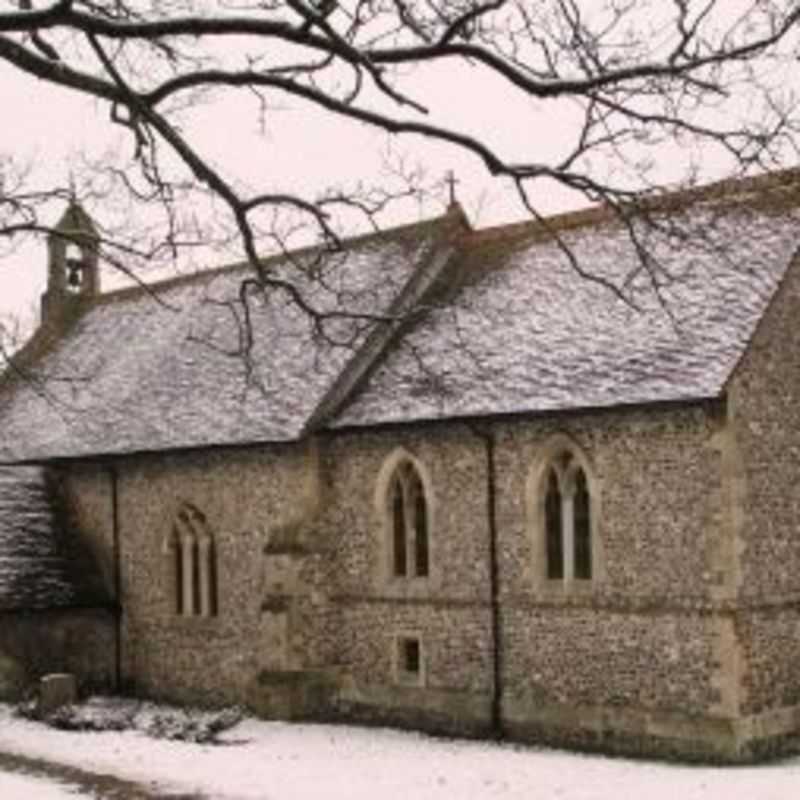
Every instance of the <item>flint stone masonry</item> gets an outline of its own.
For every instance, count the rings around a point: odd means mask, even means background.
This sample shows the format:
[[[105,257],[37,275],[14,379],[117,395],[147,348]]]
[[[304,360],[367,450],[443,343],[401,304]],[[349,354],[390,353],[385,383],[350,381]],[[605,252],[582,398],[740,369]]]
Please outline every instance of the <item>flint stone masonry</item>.
[[[489,586],[488,465],[484,439],[466,424],[444,423],[423,428],[339,434],[320,441],[318,460],[303,446],[278,446],[128,459],[115,464],[123,614],[122,669],[124,684],[146,695],[211,704],[238,702],[285,715],[393,722],[465,734],[490,730],[494,647]],[[606,730],[647,738],[644,724],[662,724],[690,755],[704,748],[673,721],[675,708],[711,723],[721,715],[724,692],[709,561],[720,499],[720,458],[713,442],[720,425],[717,406],[704,404],[656,411],[636,410],[493,423],[500,587],[503,713],[521,737],[551,721],[556,709],[572,709],[564,739],[596,728],[599,714]],[[532,580],[533,538],[525,495],[527,475],[546,444],[557,434],[581,446],[600,481],[602,572],[585,591],[572,593],[536,587]],[[382,466],[401,451],[425,466],[433,491],[430,501],[431,576],[423,582],[396,580],[383,569],[387,547],[381,501],[377,494]],[[218,542],[219,616],[205,619],[176,616],[164,543],[171,529],[173,514],[185,500],[201,509]],[[287,518],[294,518],[310,484],[322,494],[317,513],[308,521],[304,549],[270,552],[269,539]],[[108,495],[108,482],[89,469],[64,483],[76,494],[71,506],[90,523]],[[421,640],[425,673],[420,687],[401,686],[396,673],[396,638],[411,635]],[[303,689],[303,675],[326,691]],[[552,727],[548,740],[560,741],[559,726]]]
[[[795,258],[794,268],[789,271],[730,382],[728,408],[729,425],[737,445],[737,485],[733,500],[738,510],[734,532],[738,560],[736,590],[738,640],[741,664],[740,713],[751,721],[746,734],[751,742],[776,740],[800,729],[800,637],[800,537],[797,530],[800,517],[800,340],[796,322],[800,300],[800,275]]]

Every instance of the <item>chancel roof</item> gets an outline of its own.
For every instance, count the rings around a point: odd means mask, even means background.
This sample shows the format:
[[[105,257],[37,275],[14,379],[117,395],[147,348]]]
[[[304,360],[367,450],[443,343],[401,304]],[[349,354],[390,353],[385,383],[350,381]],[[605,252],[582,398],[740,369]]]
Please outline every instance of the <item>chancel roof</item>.
[[[693,202],[653,214],[654,226],[638,226],[632,231],[603,211],[564,218],[557,240],[536,223],[476,233],[452,260],[432,311],[400,339],[332,424],[335,428],[444,418],[603,407],[718,397],[800,246],[800,184],[790,172],[771,182],[762,179],[699,196]],[[580,270],[601,280],[589,280]]]
[[[75,552],[76,540],[65,535],[66,528],[59,519],[55,500],[56,494],[48,484],[43,468],[33,467],[0,468],[0,611],[44,609],[71,607],[95,607],[109,604],[99,581],[99,575],[86,555]]]

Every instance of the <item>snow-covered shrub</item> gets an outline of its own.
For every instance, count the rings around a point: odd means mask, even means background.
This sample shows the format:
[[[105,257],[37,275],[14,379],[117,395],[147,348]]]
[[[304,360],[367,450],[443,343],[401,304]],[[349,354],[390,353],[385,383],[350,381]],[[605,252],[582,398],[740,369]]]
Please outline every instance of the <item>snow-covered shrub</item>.
[[[41,721],[51,726],[62,730],[85,731],[117,731],[129,729],[139,704],[135,701],[120,698],[94,697],[83,703],[66,705],[48,713],[42,713],[35,698],[17,706],[18,714],[26,718]]]
[[[47,714],[42,714],[33,700],[17,705],[17,712],[20,716],[39,721],[57,729],[75,731],[111,731],[136,730],[150,737],[206,744],[215,744],[220,734],[236,725],[242,718],[243,712],[235,707],[212,711],[164,706],[129,699],[109,697],[93,697],[82,703],[65,706]]]
[[[242,719],[242,711],[237,708],[229,708],[216,711],[202,711],[194,709],[172,708],[147,704],[143,704],[133,720],[135,728],[155,738],[160,738],[198,743],[215,743],[220,734],[236,725]]]

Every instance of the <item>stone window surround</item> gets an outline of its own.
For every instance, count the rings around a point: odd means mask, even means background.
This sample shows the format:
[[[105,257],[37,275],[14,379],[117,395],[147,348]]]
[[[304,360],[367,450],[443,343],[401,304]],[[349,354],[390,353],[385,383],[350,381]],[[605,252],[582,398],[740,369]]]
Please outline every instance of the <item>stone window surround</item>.
[[[412,597],[429,595],[439,583],[436,556],[436,499],[430,473],[424,463],[403,447],[396,447],[384,460],[379,471],[375,487],[374,502],[377,525],[379,560],[377,584],[391,596],[403,596]],[[407,575],[396,576],[393,569],[394,537],[394,520],[391,506],[393,482],[396,472],[404,463],[410,463],[415,470],[422,486],[426,504],[428,544],[428,574],[424,576]]]
[[[404,630],[396,631],[393,637],[391,650],[392,654],[392,674],[395,685],[409,687],[424,687],[426,682],[426,651],[421,633],[416,630]],[[408,641],[415,641],[418,647],[419,667],[418,672],[410,672],[405,669],[405,654],[404,649]]]
[[[553,595],[591,593],[603,581],[604,571],[601,538],[601,484],[588,456],[576,441],[566,434],[558,433],[547,439],[539,450],[526,478],[525,488],[526,525],[532,549],[531,580],[534,589]],[[590,502],[590,545],[592,573],[591,579],[578,579],[574,577],[574,545],[572,496],[569,491],[573,484],[573,479],[578,467],[582,470],[586,479]],[[562,501],[564,572],[563,578],[551,579],[547,577],[547,568],[545,502],[551,468],[556,470],[562,491]],[[569,454],[572,462],[565,473],[557,462],[565,453]]]
[[[187,620],[210,619],[216,617],[218,612],[216,546],[213,534],[203,514],[191,503],[183,502],[174,516],[174,522],[165,541],[164,553],[167,557],[166,571],[167,575],[168,594],[171,598],[172,609],[178,618]]]

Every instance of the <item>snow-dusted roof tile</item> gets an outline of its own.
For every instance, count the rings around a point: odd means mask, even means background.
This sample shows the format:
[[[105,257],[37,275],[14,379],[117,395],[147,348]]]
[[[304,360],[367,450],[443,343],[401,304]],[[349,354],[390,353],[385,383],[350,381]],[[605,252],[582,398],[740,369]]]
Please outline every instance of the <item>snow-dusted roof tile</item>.
[[[290,304],[284,289],[274,289],[267,299],[251,299],[253,347],[247,360],[233,353],[240,351],[240,333],[230,305],[238,296],[245,270],[233,268],[169,283],[157,288],[158,303],[148,292],[129,290],[100,298],[52,349],[36,361],[25,380],[16,380],[0,394],[0,460],[5,462],[263,441],[282,441],[297,438],[311,413],[364,338],[368,326],[361,320],[328,320],[322,339],[308,316]],[[344,252],[318,260],[315,252],[270,262],[271,276],[291,281],[315,309],[328,312],[343,307],[352,312],[376,315],[384,313],[420,262],[431,256],[441,230],[440,220],[354,241]],[[329,337],[346,345],[330,344]]]
[[[513,228],[511,236],[475,234],[452,265],[444,301],[400,340],[333,424],[335,428],[428,419],[611,406],[712,397],[720,393],[800,244],[800,217],[796,208],[761,206],[750,198],[721,208],[701,205],[682,213],[681,230],[694,232],[690,239],[650,234],[646,246],[670,280],[662,283],[658,294],[643,271],[627,231],[611,221],[565,229],[562,236],[583,269],[618,285],[632,303],[625,303],[605,286],[581,278],[558,244],[533,228]]]
[[[441,418],[559,410],[696,399],[719,395],[799,246],[797,174],[787,172],[769,180],[770,201],[764,201],[761,178],[749,189],[701,196],[660,218],[671,222],[661,234],[638,229],[647,253],[659,262],[657,291],[637,257],[628,231],[602,211],[579,212],[560,233],[583,269],[618,286],[627,303],[603,285],[580,276],[556,242],[533,225],[463,235],[454,249],[448,218],[357,241],[309,278],[298,266],[303,258],[272,262],[273,275],[290,279],[316,308],[331,310],[342,307],[380,316],[395,307],[423,263],[447,264],[424,301],[425,313],[410,320],[390,349],[364,347],[361,353],[378,360],[371,371],[349,370],[361,383],[350,398],[338,396],[338,387],[353,388],[343,380],[368,333],[354,321],[337,320],[335,333],[350,346],[337,348],[315,336],[311,322],[278,290],[251,306],[254,343],[248,364],[228,353],[238,347],[237,329],[228,301],[237,296],[244,272],[228,269],[158,287],[159,304],[141,290],[104,297],[79,319],[66,336],[33,364],[33,380],[13,381],[0,392],[0,462],[297,439],[310,423],[344,427]]]

